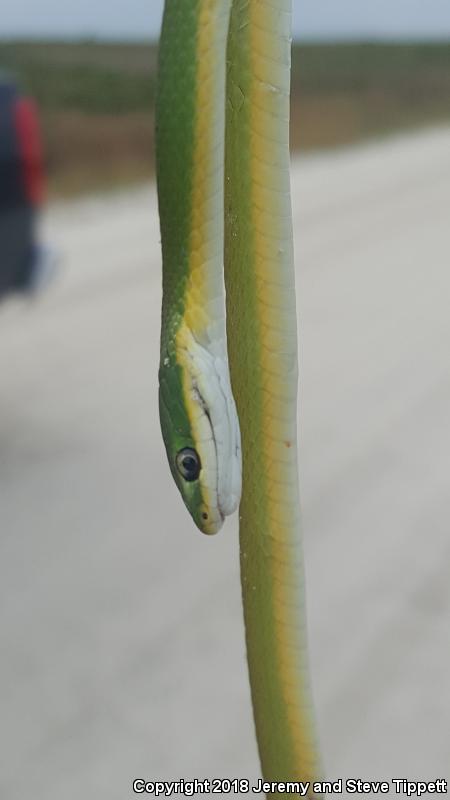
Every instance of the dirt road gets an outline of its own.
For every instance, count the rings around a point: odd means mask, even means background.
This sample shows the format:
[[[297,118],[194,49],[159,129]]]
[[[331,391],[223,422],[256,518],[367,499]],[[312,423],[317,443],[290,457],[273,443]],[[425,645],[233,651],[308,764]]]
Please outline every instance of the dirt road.
[[[60,278],[38,303],[8,303],[0,312],[0,497],[1,523],[0,796],[6,800],[124,800],[132,797],[132,778],[258,777],[247,680],[241,617],[236,520],[228,523],[218,537],[206,540],[193,527],[171,482],[160,437],[156,398],[160,288],[159,240],[154,190],[145,188],[115,197],[89,199],[52,208],[45,223],[47,237],[59,248],[64,262]],[[301,351],[301,471],[311,653],[316,702],[327,773],[331,778],[448,778],[450,758],[450,356],[450,129],[442,129],[294,162],[293,180]]]

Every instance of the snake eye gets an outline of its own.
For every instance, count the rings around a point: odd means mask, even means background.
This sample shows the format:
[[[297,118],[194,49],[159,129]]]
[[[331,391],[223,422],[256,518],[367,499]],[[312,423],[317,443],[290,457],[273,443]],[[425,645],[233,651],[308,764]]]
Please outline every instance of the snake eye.
[[[184,448],[177,453],[176,460],[177,468],[182,477],[187,481],[190,482],[197,480],[199,476],[201,467],[200,459],[196,451],[191,448]]]

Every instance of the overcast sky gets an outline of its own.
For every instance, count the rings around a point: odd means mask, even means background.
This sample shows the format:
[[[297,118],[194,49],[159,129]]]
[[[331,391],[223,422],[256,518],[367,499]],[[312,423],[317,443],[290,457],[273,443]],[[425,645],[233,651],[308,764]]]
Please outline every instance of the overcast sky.
[[[163,0],[12,0],[3,0],[0,23],[0,36],[94,36],[110,38],[144,38],[157,36],[161,19]],[[294,12],[294,35],[310,38],[359,37],[409,37],[416,38],[429,37],[450,38],[450,0],[293,0]]]

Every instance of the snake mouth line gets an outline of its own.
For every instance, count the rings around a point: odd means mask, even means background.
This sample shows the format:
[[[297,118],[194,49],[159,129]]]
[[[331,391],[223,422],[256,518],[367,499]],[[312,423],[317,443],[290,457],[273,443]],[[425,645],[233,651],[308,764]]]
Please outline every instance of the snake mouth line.
[[[203,410],[208,421],[210,427],[212,439],[214,446],[217,468],[216,487],[217,509],[219,512],[222,522],[224,521],[225,515],[220,503],[219,486],[219,472],[218,451],[216,439],[214,433],[214,428],[208,406],[199,388],[197,383],[193,380],[192,387],[194,396]]]

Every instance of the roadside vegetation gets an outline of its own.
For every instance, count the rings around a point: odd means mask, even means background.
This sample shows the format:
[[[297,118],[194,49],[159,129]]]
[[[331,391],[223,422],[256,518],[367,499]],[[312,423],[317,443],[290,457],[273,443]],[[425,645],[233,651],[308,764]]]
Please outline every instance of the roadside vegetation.
[[[117,186],[150,177],[153,171],[154,146],[153,127],[157,50],[152,44],[101,43],[88,41],[74,43],[52,42],[0,42],[0,70],[15,74],[23,87],[39,104],[52,195],[63,195]],[[296,44],[293,49],[291,142],[294,150],[307,150],[336,147],[391,132],[450,120],[450,43],[432,44]]]

